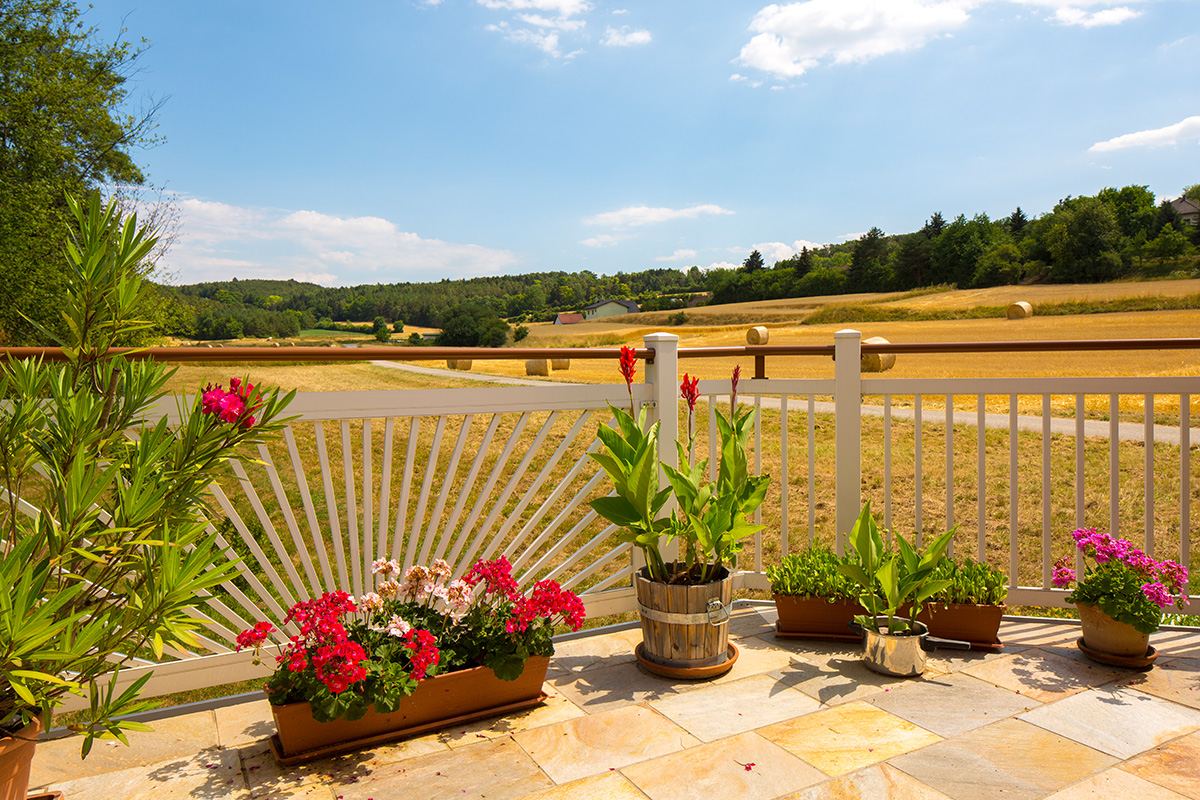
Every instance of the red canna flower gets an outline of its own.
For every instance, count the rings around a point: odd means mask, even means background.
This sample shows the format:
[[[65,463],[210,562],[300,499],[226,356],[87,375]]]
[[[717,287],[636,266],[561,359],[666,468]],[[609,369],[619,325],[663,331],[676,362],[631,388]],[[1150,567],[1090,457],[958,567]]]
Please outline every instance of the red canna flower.
[[[635,349],[627,346],[622,346],[620,352],[619,370],[625,379],[630,398],[630,412],[632,417],[634,414],[634,407],[632,395],[632,384],[636,371],[637,359]]]
[[[681,397],[687,402],[688,410],[688,436],[690,441],[693,434],[694,420],[694,411],[695,405],[698,399],[698,377],[690,378],[686,371],[680,387]]]
[[[740,365],[735,365],[732,376],[731,414],[736,415],[737,411],[737,397],[738,385],[740,377]]]

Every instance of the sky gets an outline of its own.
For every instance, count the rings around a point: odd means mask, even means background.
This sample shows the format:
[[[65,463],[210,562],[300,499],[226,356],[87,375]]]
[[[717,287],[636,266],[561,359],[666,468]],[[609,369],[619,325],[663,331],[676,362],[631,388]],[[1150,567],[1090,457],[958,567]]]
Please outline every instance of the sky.
[[[1175,197],[1200,179],[1200,4],[1197,0],[821,0],[773,5],[735,0],[383,0],[333,3],[302,0],[93,0],[85,19],[110,41],[121,29],[151,42],[130,79],[130,110],[165,99],[157,117],[160,145],[133,153],[154,186],[163,188],[179,210],[179,236],[161,264],[177,283],[250,278],[290,278],[334,286],[551,271],[633,272],[652,268],[732,267],[757,248],[769,264],[807,246],[855,239],[873,225],[890,234],[918,230],[931,214],[1003,217],[1019,206],[1031,217],[1050,211],[1061,198],[1132,184],[1147,185],[1158,197]]]

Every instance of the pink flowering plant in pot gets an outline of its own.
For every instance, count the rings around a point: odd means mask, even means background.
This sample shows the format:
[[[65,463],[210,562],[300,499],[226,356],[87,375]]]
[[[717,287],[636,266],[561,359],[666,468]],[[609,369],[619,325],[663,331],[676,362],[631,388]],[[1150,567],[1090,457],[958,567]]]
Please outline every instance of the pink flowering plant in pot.
[[[1079,579],[1068,555],[1055,562],[1053,570],[1053,585],[1059,588],[1076,587],[1067,598],[1068,602],[1097,606],[1112,619],[1131,626],[1143,634],[1154,633],[1161,623],[1164,609],[1173,604],[1182,609],[1187,603],[1188,571],[1175,561],[1157,561],[1124,539],[1116,539],[1093,528],[1081,528],[1071,534],[1084,558],[1085,569],[1083,578]]]
[[[278,706],[307,701],[316,721],[359,720],[372,708],[378,713],[393,713],[428,677],[482,666],[490,668],[500,680],[513,681],[522,675],[527,659],[553,655],[552,636],[559,625],[577,631],[584,619],[584,609],[579,597],[550,580],[536,582],[529,593],[521,592],[506,558],[476,562],[461,579],[452,579],[452,568],[439,558],[430,567],[415,565],[404,571],[396,561],[374,561],[375,590],[357,598],[336,591],[294,605],[284,622],[299,627],[289,638],[278,633],[270,623],[262,622],[239,635],[238,646],[258,649],[277,638],[284,640],[276,659],[276,669],[264,686],[271,704]]]

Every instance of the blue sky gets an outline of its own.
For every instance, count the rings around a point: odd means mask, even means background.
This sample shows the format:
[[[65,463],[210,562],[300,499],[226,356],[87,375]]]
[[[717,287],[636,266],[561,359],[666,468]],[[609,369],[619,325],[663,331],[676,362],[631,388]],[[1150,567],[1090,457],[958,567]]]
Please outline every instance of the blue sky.
[[[888,234],[915,231],[931,213],[1006,216],[1019,204],[1030,216],[1046,212],[1061,198],[1134,183],[1171,198],[1200,178],[1200,3],[1195,0],[822,0],[776,5],[728,0],[645,3],[632,0],[396,0],[371,2],[94,0],[86,19],[111,38],[121,26],[152,43],[132,81],[133,102],[169,96],[157,119],[165,144],[134,154],[153,182],[172,192],[180,210],[181,234],[164,261],[179,283],[236,278],[295,278],[334,286],[554,270],[603,272],[739,264],[754,247],[771,263],[806,245],[843,241],[876,224]]]

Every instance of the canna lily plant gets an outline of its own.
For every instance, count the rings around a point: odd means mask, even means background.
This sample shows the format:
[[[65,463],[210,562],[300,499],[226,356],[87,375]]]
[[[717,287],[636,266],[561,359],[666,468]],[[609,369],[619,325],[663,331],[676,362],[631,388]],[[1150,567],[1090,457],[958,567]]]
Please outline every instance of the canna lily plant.
[[[720,444],[717,480],[707,480],[708,459],[695,460],[694,411],[698,397],[697,380],[685,374],[680,393],[688,405],[688,445],[676,441],[681,468],[658,462],[658,422],[646,429],[644,408],[637,418],[614,407],[615,429],[601,425],[597,434],[607,451],[591,454],[613,481],[615,494],[592,501],[591,506],[599,515],[624,529],[624,539],[642,550],[651,580],[663,583],[703,584],[717,579],[726,565],[733,569],[745,538],[764,527],[750,522],[750,515],[763,503],[770,477],[750,475],[746,451],[756,409],[737,414],[737,386],[741,369],[735,367],[732,382],[731,412],[728,419],[718,410],[716,415]],[[683,543],[683,558],[668,565],[659,546],[676,539]],[[622,348],[621,372],[631,390],[633,360],[626,364],[626,351],[632,357],[632,348]],[[668,517],[660,513],[673,493],[679,505]],[[659,489],[660,465],[670,485]]]
[[[893,553],[887,546],[872,516],[869,500],[864,506],[848,537],[858,559],[858,563],[851,562],[838,565],[837,569],[859,585],[858,600],[867,613],[855,618],[858,623],[876,632],[897,634],[912,633],[911,619],[897,617],[898,610],[907,603],[911,606],[913,620],[921,614],[925,602],[951,585],[951,580],[934,577],[956,530],[952,529],[936,537],[924,550],[919,551],[899,535],[895,536],[898,552]]]
[[[82,735],[85,757],[96,737],[125,740],[125,731],[148,729],[143,724],[115,718],[148,707],[137,698],[150,674],[119,690],[119,671],[132,657],[161,657],[174,648],[198,648],[201,623],[192,611],[236,569],[212,532],[204,498],[214,470],[238,448],[263,442],[282,426],[277,419],[289,399],[235,379],[228,390],[211,386],[180,411],[177,424],[150,418],[174,372],[155,362],[131,360],[111,352],[149,325],[136,317],[151,287],[138,274],[156,239],[132,217],[123,221],[113,205],[67,199],[77,226],[66,247],[63,363],[0,359],[0,581],[7,588],[0,596],[0,735],[15,735],[36,720],[49,729],[52,713],[71,694],[90,698],[89,720],[69,727]]]

